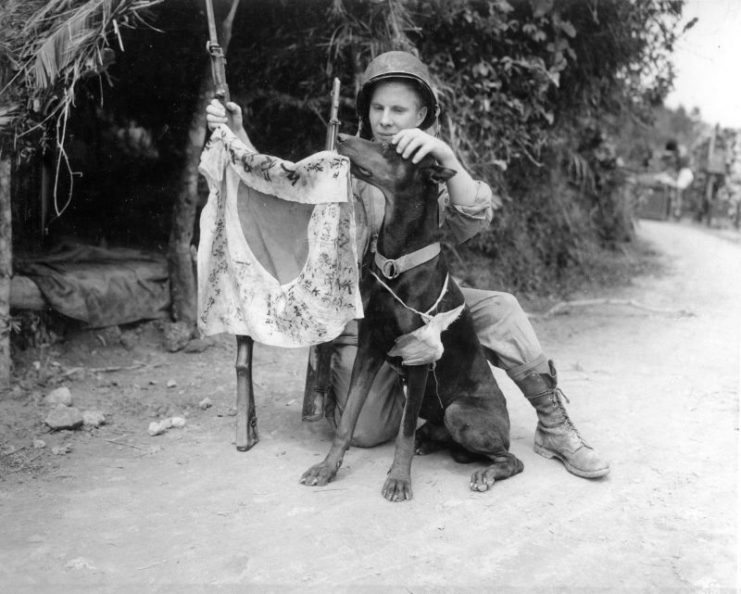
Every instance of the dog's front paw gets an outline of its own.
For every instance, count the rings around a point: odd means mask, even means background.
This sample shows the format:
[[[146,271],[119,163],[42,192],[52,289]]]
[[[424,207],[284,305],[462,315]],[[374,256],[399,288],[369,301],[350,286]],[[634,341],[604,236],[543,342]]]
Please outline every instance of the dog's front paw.
[[[481,492],[488,491],[495,483],[496,479],[494,470],[491,466],[487,468],[482,468],[477,470],[472,474],[470,482],[470,490]]]
[[[394,502],[409,500],[413,498],[411,483],[411,479],[396,478],[388,477],[385,482],[382,491],[383,496],[389,501]]]
[[[337,467],[330,465],[326,461],[313,466],[305,472],[303,474],[300,480],[300,483],[308,486],[324,486],[336,476],[337,472]]]

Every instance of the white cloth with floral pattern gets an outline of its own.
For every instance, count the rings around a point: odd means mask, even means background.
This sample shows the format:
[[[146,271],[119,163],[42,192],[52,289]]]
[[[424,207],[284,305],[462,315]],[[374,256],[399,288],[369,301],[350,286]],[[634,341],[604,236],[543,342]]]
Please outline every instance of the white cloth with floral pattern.
[[[199,169],[209,183],[209,199],[201,214],[198,253],[198,325],[205,336],[224,332],[252,337],[255,341],[279,347],[298,347],[325,342],[339,335],[350,320],[363,317],[362,303],[358,283],[358,259],[353,205],[350,193],[350,160],[325,150],[295,163],[251,151],[224,125],[214,131],[201,157]]]

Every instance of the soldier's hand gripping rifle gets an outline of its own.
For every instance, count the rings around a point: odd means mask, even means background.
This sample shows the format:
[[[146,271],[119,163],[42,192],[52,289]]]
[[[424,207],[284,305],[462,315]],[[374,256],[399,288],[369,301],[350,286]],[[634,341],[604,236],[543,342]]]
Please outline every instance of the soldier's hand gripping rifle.
[[[210,56],[211,62],[212,76],[214,84],[214,96],[225,105],[230,100],[228,86],[226,80],[225,68],[226,60],[223,50],[219,44],[217,34],[212,0],[205,0],[209,32],[209,40],[207,43],[207,50]]]
[[[307,371],[302,414],[302,419],[306,421],[316,421],[325,416],[334,422],[334,402],[329,398],[332,343],[328,342],[311,347],[316,356],[314,369],[311,365],[311,361],[307,366]],[[334,151],[340,123],[338,116],[340,93],[340,82],[339,78],[334,78],[331,96],[330,116],[327,127],[326,144],[326,150]]]

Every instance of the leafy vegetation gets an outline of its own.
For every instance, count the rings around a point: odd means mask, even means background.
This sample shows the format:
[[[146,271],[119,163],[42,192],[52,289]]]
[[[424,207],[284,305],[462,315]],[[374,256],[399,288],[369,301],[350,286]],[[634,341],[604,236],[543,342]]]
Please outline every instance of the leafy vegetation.
[[[562,0],[306,0],[243,0],[236,16],[228,56],[227,73],[233,97],[245,110],[248,133],[261,150],[295,160],[322,148],[333,76],[342,82],[341,131],[355,133],[354,99],[362,72],[371,57],[389,49],[415,50],[430,66],[443,102],[439,133],[457,150],[468,167],[502,194],[506,203],[489,230],[463,246],[449,246],[454,262],[485,261],[489,278],[479,282],[511,290],[549,291],[562,280],[591,275],[594,253],[618,249],[632,238],[631,214],[613,141],[618,130],[645,125],[672,83],[670,54],[677,36],[683,0]],[[92,53],[78,52],[74,68],[57,56],[57,68],[36,70],[26,61],[23,71],[45,81],[43,72],[79,77],[78,93],[53,96],[73,98],[80,117],[69,123],[79,150],[70,152],[71,168],[80,172],[78,210],[71,208],[69,216],[84,220],[109,219],[108,238],[165,244],[174,189],[201,80],[206,68],[204,11],[200,0],[159,3],[151,9],[154,29],[140,27],[88,38]],[[50,25],[25,55],[37,54],[51,32]],[[47,5],[68,8],[94,5],[72,0],[57,0]],[[225,0],[214,0],[218,19],[230,8]],[[104,70],[105,48],[115,52],[115,62]],[[112,86],[85,75],[105,71]],[[132,8],[148,2],[103,3]],[[130,136],[148,150],[133,151]],[[4,77],[19,66],[4,62]],[[54,139],[55,126],[46,128]]]
[[[525,2],[462,0],[371,1],[339,2],[249,3],[246,29],[237,29],[254,42],[231,49],[231,76],[237,75],[238,95],[247,109],[250,134],[260,148],[296,158],[319,147],[330,77],[339,76],[343,82],[345,131],[355,131],[354,98],[362,71],[371,57],[389,49],[415,50],[430,66],[443,102],[439,133],[457,150],[473,173],[491,183],[505,198],[507,204],[489,229],[462,248],[450,247],[459,263],[479,254],[490,262],[488,284],[511,289],[543,291],[565,279],[591,275],[594,250],[615,250],[633,237],[632,216],[614,140],[626,124],[645,127],[670,87],[673,75],[669,58],[677,36],[682,0],[613,1],[600,2],[532,0]],[[247,71],[250,79],[238,78]]]
[[[93,77],[103,76],[115,57],[114,46],[123,51],[121,32],[127,29],[144,25],[146,11],[162,0],[103,0],[92,2],[81,2],[77,0],[7,0],[2,9],[3,26],[0,33],[0,83],[3,89],[0,107],[0,138],[15,144],[32,132],[37,132],[35,139],[43,142],[49,138],[49,129],[63,127],[74,103],[76,86],[80,81]]]

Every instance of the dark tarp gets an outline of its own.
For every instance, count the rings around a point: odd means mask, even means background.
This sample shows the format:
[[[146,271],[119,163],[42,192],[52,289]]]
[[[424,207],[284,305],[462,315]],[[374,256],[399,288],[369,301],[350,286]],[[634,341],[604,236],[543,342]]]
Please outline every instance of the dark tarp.
[[[168,316],[170,297],[167,260],[164,256],[156,253],[124,248],[104,248],[78,244],[66,244],[49,253],[38,257],[18,258],[15,263],[15,276],[22,275],[31,279],[38,287],[45,300],[51,308],[69,317],[86,323],[91,327],[105,327]]]

